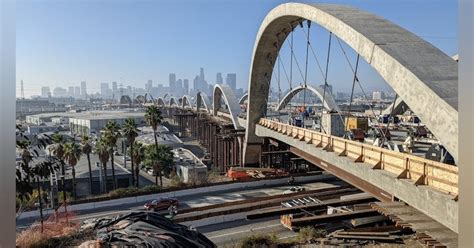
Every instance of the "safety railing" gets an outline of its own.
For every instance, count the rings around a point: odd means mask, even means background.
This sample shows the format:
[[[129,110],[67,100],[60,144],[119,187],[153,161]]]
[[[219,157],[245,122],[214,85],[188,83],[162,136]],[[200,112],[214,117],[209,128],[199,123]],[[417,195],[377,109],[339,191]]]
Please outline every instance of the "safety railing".
[[[312,130],[306,129],[267,119],[261,118],[258,124],[262,126],[307,143],[324,150],[335,153],[340,156],[346,156],[354,161],[366,164],[374,169],[384,170],[395,174],[399,179],[409,179],[413,181],[415,185],[426,185],[438,190],[454,195],[458,196],[458,167],[430,160],[406,153],[392,151],[387,149],[383,148],[322,133]]]

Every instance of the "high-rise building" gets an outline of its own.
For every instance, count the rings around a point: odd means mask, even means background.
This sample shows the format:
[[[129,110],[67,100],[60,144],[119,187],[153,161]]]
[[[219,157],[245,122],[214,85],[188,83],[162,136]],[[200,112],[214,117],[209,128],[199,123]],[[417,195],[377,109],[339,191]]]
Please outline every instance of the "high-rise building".
[[[184,94],[189,94],[189,80],[187,79],[183,79],[183,86]]]
[[[331,84],[327,84],[326,91],[326,93],[328,93],[332,95],[333,95],[333,88]],[[324,85],[320,85],[319,87],[324,90],[324,86],[326,85],[322,84]]]
[[[45,86],[41,88],[41,97],[43,98],[47,98],[51,96],[51,94],[50,87]]]
[[[86,83],[87,82],[83,81],[81,83],[81,96],[85,99],[87,96],[87,92]]]
[[[379,101],[384,99],[384,95],[383,92],[379,91],[374,91],[372,94],[372,100],[374,100]]]
[[[236,74],[234,73],[228,73],[226,79],[226,83],[229,87],[235,91],[236,87]]]
[[[170,89],[173,89],[175,87],[176,79],[176,75],[174,73],[170,73],[169,76],[169,85]]]
[[[67,91],[68,96],[73,97],[74,95],[74,86],[69,86],[68,89],[68,93]]]
[[[66,97],[67,95],[68,94],[66,89],[59,87],[55,87],[57,88],[54,88],[53,92],[53,96],[56,97]]]
[[[117,87],[117,83],[118,82],[114,81],[112,83],[112,93],[113,95],[117,95],[118,94]]]
[[[145,88],[146,91],[150,92],[153,86],[153,82],[151,79],[147,81]]]
[[[110,89],[109,88],[109,84],[107,83],[101,83],[100,88],[101,91],[100,92],[102,98],[108,98],[109,96],[108,94]]]
[[[216,84],[223,84],[223,80],[222,73],[217,73],[216,76]]]
[[[79,98],[81,94],[80,93],[80,87],[79,86],[75,86],[74,89],[74,96],[75,98]]]

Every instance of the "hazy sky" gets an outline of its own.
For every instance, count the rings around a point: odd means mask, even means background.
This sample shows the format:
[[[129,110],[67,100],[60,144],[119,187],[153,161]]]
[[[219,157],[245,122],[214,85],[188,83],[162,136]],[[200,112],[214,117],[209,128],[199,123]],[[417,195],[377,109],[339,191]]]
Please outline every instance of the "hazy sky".
[[[255,38],[261,22],[267,13],[277,5],[287,1],[269,0],[221,0],[151,1],[128,0],[76,1],[23,1],[19,0],[16,8],[17,42],[17,95],[19,95],[19,81],[24,80],[25,95],[39,94],[40,86],[57,87],[78,86],[81,80],[87,81],[89,93],[99,91],[99,83],[112,81],[143,88],[148,79],[167,85],[169,72],[177,73],[177,78],[193,79],[199,72],[199,67],[204,67],[207,81],[214,84],[216,72],[237,73],[237,87],[247,88],[249,70]],[[422,37],[449,55],[457,54],[457,0],[414,0],[410,1],[378,0],[358,1],[354,0],[338,1],[328,0],[324,2],[349,4],[383,17]],[[333,43],[333,50],[328,78],[335,91],[349,91],[352,76],[337,43]],[[320,62],[325,62],[328,32],[313,24],[311,39]],[[368,65],[361,64],[360,77],[368,89],[383,88],[387,87]],[[295,31],[295,44],[298,63],[304,64],[305,43],[301,28]],[[314,58],[310,56],[309,69],[309,81],[320,84],[321,75],[317,72]],[[289,60],[283,53],[289,53],[285,48],[282,52],[283,63],[288,65]],[[344,45],[353,63],[356,55]],[[293,72],[296,81],[301,81],[296,66]]]

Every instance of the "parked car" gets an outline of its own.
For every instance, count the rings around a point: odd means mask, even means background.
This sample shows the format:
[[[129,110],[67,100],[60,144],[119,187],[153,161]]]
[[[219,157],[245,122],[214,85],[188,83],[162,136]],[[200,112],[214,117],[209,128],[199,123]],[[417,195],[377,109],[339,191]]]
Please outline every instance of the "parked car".
[[[179,201],[175,198],[159,198],[161,199],[157,199],[149,201],[144,205],[145,210],[151,210],[155,211],[159,210],[163,210],[167,209],[171,206],[179,207]]]
[[[300,186],[294,186],[296,187],[291,187],[291,188],[283,192],[283,194],[291,194],[293,193],[305,191],[305,188]]]

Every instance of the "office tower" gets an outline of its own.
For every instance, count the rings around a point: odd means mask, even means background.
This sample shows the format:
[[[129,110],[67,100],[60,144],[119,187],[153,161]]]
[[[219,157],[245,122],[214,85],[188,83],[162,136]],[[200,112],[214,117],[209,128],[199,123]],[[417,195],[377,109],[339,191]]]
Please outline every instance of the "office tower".
[[[42,87],[41,90],[41,97],[43,98],[47,98],[51,96],[50,87],[44,86],[46,87]]]
[[[222,73],[217,73],[216,76],[216,84],[223,84],[223,80]]]
[[[175,87],[176,79],[176,75],[174,73],[170,73],[169,76],[169,85],[170,89],[173,89]]]
[[[70,86],[69,85],[68,90],[67,92],[68,96],[73,97],[74,95],[74,86]]]
[[[101,83],[100,88],[101,91],[100,92],[102,98],[106,98],[108,97],[109,89],[109,84],[107,83]]]
[[[79,86],[75,86],[74,89],[74,96],[75,98],[79,98],[81,94],[80,93],[80,87]]]
[[[189,94],[189,80],[187,79],[183,79],[183,86],[184,92],[185,94]]]
[[[146,91],[150,92],[153,86],[153,84],[152,80],[148,80],[146,84],[145,89]]]
[[[235,90],[236,88],[236,74],[234,73],[228,73],[226,79],[226,83],[231,89]]]
[[[113,82],[112,83],[112,93],[113,95],[117,95],[118,91],[117,90],[117,82],[115,81]]]
[[[54,88],[53,93],[54,97],[63,97],[67,96],[67,90],[63,88],[59,87],[55,87],[57,88]]]
[[[328,94],[333,95],[333,88],[331,84],[327,84],[326,93],[330,93]],[[324,85],[325,84],[319,86],[319,87],[324,90]]]
[[[383,99],[382,96],[382,92],[378,91],[374,91],[372,94],[372,100],[377,100],[379,101]]]
[[[81,96],[85,99],[87,96],[87,92],[86,83],[87,82],[83,81],[81,83]]]
[[[127,86],[126,92],[125,95],[129,95],[131,98],[132,94],[132,87],[131,86]]]

